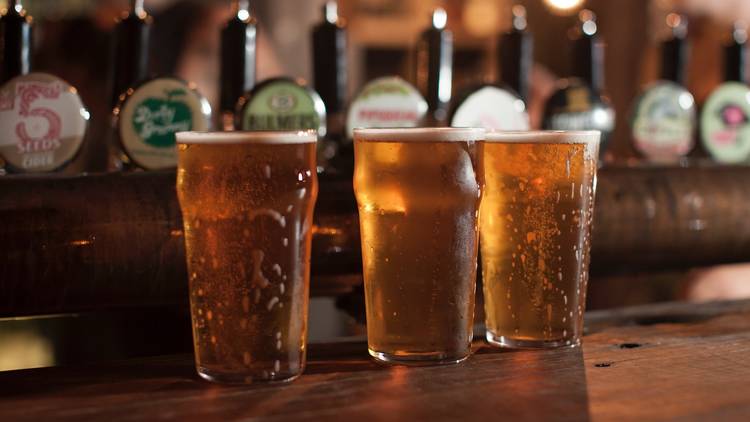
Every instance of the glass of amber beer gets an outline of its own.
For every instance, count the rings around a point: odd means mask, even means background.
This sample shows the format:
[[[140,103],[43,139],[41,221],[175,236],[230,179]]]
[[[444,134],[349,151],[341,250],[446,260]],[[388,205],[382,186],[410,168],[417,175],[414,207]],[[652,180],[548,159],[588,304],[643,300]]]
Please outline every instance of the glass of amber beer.
[[[483,184],[481,141],[484,136],[484,129],[434,128],[411,129],[360,129],[354,131],[355,163],[354,187],[359,209],[369,352],[377,361],[412,365],[425,364],[455,363],[464,360],[470,354],[475,297],[478,238],[478,214]]]
[[[249,383],[265,381],[288,381],[300,375],[305,367],[312,213],[318,190],[316,170],[316,134],[309,132],[233,132],[211,133],[182,132],[177,134],[178,154],[177,192],[183,215],[196,367],[200,376],[211,381],[233,383]]]
[[[541,348],[580,345],[588,275],[591,230],[600,132],[581,132],[533,131],[529,132],[487,132],[484,153],[486,187],[481,208],[481,252],[486,321],[486,338],[492,344],[506,347]]]

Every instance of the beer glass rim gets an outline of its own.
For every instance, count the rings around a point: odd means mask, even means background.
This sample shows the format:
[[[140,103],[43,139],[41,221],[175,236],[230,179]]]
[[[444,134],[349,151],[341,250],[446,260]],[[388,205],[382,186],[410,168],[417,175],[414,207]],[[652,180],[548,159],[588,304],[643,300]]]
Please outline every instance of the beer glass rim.
[[[215,131],[189,131],[176,133],[176,139],[178,144],[192,144],[215,145],[238,144],[293,144],[316,143],[318,139],[316,131],[311,130],[303,131],[229,131],[225,132]]]
[[[524,143],[569,144],[599,144],[601,136],[601,131],[571,131],[549,130],[515,131],[507,131],[487,130],[485,137],[485,141],[490,143],[494,142],[503,143]]]
[[[482,128],[422,127],[412,128],[362,128],[354,129],[354,139],[361,141],[398,142],[449,142],[472,141],[479,141],[484,140],[486,130]]]

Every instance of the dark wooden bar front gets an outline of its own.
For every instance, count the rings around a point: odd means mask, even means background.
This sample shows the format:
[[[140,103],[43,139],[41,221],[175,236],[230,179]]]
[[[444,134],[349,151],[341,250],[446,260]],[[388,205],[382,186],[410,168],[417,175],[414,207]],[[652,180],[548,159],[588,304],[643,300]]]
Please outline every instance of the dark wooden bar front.
[[[587,315],[587,334],[582,348],[541,351],[499,351],[476,340],[474,356],[458,366],[411,368],[378,366],[368,358],[364,340],[310,346],[308,368],[302,377],[288,385],[218,386],[199,380],[195,374],[191,355],[171,356],[78,367],[26,370],[0,373],[0,421],[76,421],[237,420],[306,421],[329,420],[428,420],[432,421],[549,420],[697,420],[747,421],[750,416],[750,301],[696,305],[680,304],[649,305],[630,309],[592,312]]]
[[[185,304],[188,300],[181,215],[176,197],[174,172],[135,172],[69,177],[0,177],[0,243],[6,252],[0,255],[0,317]],[[605,274],[632,274],[637,271],[681,269],[735,262],[750,262],[750,188],[750,166],[726,166],[707,165],[690,167],[614,167],[601,169],[599,176],[592,248],[592,271],[594,276]],[[350,177],[321,177],[313,231],[311,294],[321,296],[344,295],[361,283],[361,257],[357,211]]]

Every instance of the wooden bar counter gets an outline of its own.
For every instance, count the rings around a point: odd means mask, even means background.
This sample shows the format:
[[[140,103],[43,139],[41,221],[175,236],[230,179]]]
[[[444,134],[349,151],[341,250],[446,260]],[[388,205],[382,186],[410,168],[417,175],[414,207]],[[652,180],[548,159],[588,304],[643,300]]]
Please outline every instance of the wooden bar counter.
[[[587,331],[582,348],[539,351],[500,351],[476,340],[474,355],[465,363],[453,366],[412,368],[379,366],[368,358],[364,340],[310,345],[308,369],[300,379],[286,385],[220,386],[198,380],[190,355],[160,357],[76,367],[37,369],[0,373],[0,421],[85,421],[230,420],[311,421],[324,420],[441,421],[542,420],[697,420],[747,421],[750,417],[750,300],[697,305],[670,303],[587,313]]]

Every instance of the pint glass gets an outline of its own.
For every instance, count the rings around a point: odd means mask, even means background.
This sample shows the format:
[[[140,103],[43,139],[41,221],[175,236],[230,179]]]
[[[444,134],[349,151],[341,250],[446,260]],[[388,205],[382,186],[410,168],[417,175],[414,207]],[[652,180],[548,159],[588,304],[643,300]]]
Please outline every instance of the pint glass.
[[[315,157],[316,135],[308,132],[240,132],[206,133],[185,132],[177,134],[178,155],[177,191],[183,215],[196,367],[201,377],[212,381],[234,383],[290,380],[300,375],[305,365],[312,213],[318,190]]]
[[[485,132],[481,129],[421,128],[417,129],[368,129],[354,130],[355,168],[354,185],[360,220],[369,353],[378,361],[408,364],[455,363],[469,356],[472,337],[478,236],[478,214],[483,182],[481,143]]]
[[[599,132],[543,132],[487,132],[484,150],[486,188],[481,208],[481,252],[486,321],[486,338],[490,343],[501,346],[537,348],[580,345],[588,275],[591,226],[594,200],[599,138]]]

